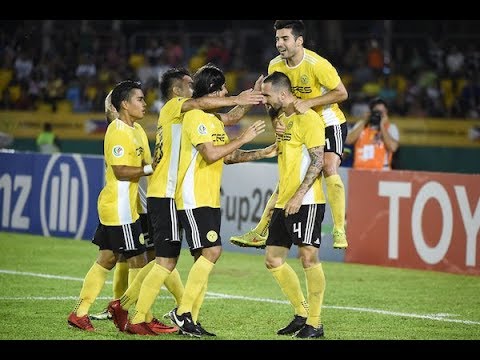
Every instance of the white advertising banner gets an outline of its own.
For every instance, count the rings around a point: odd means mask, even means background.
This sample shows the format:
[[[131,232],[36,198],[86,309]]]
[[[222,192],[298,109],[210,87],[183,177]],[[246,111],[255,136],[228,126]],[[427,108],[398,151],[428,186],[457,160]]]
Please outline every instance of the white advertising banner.
[[[243,234],[256,226],[263,212],[264,208],[275,188],[278,180],[278,171],[276,163],[251,162],[224,166],[221,194],[222,221],[221,228],[222,243],[226,251],[238,251],[248,253],[263,254],[264,250],[236,247],[229,242],[230,236]],[[332,220],[330,210],[327,202],[324,220],[322,224],[322,241],[320,251],[320,260],[331,261],[343,261],[344,255],[344,250],[333,250],[331,233],[332,227]],[[347,168],[340,168],[340,173],[347,193]],[[297,255],[297,247],[293,245],[290,254],[293,258]]]

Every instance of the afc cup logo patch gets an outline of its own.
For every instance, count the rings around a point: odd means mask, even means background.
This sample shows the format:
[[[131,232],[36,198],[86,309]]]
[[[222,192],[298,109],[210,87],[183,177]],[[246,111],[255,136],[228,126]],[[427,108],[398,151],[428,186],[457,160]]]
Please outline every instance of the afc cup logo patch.
[[[206,135],[207,133],[207,129],[205,125],[204,124],[200,124],[198,127],[198,133],[201,135]]]
[[[113,147],[112,152],[113,156],[117,157],[122,157],[124,154],[124,150],[122,146],[121,145],[117,145]]]
[[[304,84],[308,84],[308,76],[306,75],[302,75],[300,79],[301,83]]]
[[[214,242],[218,239],[218,234],[213,230],[212,230],[208,232],[206,238],[207,236],[207,240],[213,243]]]
[[[139,240],[140,244],[144,245],[145,243],[145,239],[143,233],[141,233],[139,237]]]

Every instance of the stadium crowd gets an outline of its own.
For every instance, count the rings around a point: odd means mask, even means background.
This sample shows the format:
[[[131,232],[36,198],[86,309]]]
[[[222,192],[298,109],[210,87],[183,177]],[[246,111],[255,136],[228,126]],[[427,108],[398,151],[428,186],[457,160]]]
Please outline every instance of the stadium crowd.
[[[169,67],[184,65],[192,72],[211,61],[225,71],[230,93],[235,93],[252,85],[260,73],[265,73],[267,61],[277,52],[272,43],[271,21],[266,20],[263,28],[253,28],[243,32],[235,28],[215,32],[195,31],[175,23],[175,27],[145,25],[134,31],[117,21],[29,20],[0,25],[0,110],[60,111],[73,112],[103,112],[103,100],[112,87],[122,79],[134,79],[142,82],[149,111],[157,113],[162,105],[158,90],[159,78]],[[325,45],[312,36],[313,40],[309,36],[317,25],[315,21],[307,33],[307,47],[332,60],[351,96],[341,107],[350,116],[361,116],[368,108],[368,101],[378,95],[387,101],[392,115],[417,117],[458,118],[480,118],[480,51],[475,42],[464,38],[434,38],[426,34],[418,35],[413,42],[411,38],[394,38],[388,52],[384,51],[382,37],[367,30],[363,36],[344,38],[342,52],[330,53]]]

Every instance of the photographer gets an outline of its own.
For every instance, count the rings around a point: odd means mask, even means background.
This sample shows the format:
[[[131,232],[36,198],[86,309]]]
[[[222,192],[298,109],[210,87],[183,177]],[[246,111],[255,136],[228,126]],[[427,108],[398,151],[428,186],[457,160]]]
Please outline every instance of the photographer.
[[[353,168],[358,169],[387,170],[391,170],[392,156],[398,149],[399,143],[399,132],[397,126],[389,121],[388,114],[388,110],[386,102],[380,98],[375,98],[369,102],[370,113],[367,119],[358,121],[353,128],[347,135],[346,144],[354,146],[354,151]]]

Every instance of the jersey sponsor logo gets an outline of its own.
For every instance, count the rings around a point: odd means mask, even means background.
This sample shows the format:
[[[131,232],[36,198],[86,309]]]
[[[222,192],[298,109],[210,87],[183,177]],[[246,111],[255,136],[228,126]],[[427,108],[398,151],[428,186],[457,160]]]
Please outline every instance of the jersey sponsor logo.
[[[141,147],[136,148],[136,155],[138,156],[142,156],[142,155],[144,152],[144,148],[140,146]]]
[[[207,240],[213,243],[213,242],[217,241],[218,237],[217,231],[216,233],[214,230],[212,230],[207,233]]]
[[[308,94],[312,92],[312,88],[309,86],[292,86],[292,91],[294,94],[299,93],[304,94]]]
[[[124,149],[121,145],[117,145],[113,147],[112,152],[113,156],[117,157],[118,158],[123,156],[124,154]]]
[[[205,125],[204,124],[200,124],[197,129],[198,133],[201,135],[206,135],[207,133],[207,129]]]
[[[225,136],[227,136],[223,133],[215,134],[217,133],[213,134],[212,135],[212,140],[214,143],[218,143],[223,144],[225,143]]]
[[[40,199],[40,219],[42,230],[44,236],[64,236],[73,237],[79,239],[83,238],[87,220],[89,195],[88,190],[89,187],[86,169],[81,156],[77,154],[70,156],[63,156],[59,154],[54,154],[50,158],[45,168],[41,186]]]

